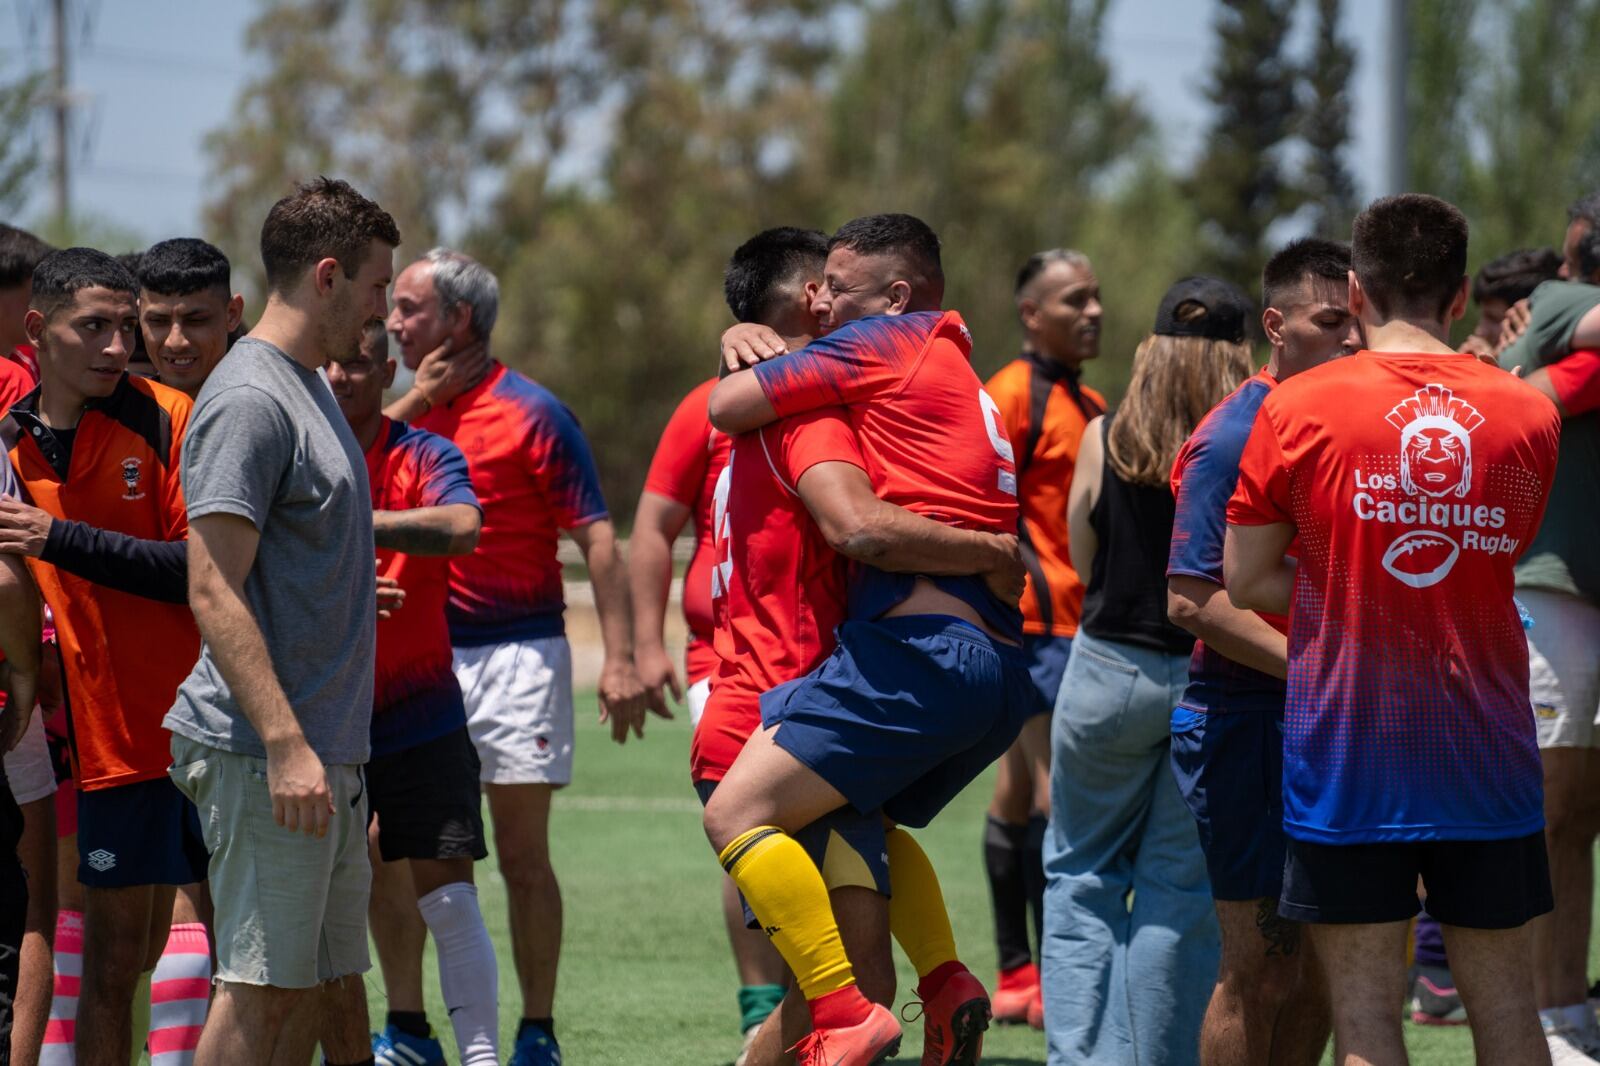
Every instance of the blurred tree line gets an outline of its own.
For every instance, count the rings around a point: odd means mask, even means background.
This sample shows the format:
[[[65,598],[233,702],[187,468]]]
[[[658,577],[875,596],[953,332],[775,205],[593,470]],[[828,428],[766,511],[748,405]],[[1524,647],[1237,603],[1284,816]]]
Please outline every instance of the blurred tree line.
[[[730,320],[721,297],[721,269],[732,248],[764,226],[795,223],[830,230],[856,214],[898,209],[924,216],[944,238],[948,301],[973,326],[978,371],[985,376],[1018,350],[1011,282],[1023,258],[1042,247],[1075,246],[1093,257],[1107,306],[1101,358],[1086,376],[1115,398],[1162,290],[1184,272],[1216,271],[1254,292],[1270,242],[1311,230],[1344,237],[1359,199],[1348,166],[1354,48],[1339,32],[1340,0],[1213,0],[1211,61],[1203,87],[1213,114],[1193,160],[1173,159],[1141,102],[1116,88],[1104,49],[1108,0],[260,0],[247,36],[254,70],[229,123],[207,138],[214,177],[203,233],[229,251],[252,301],[260,294],[257,230],[267,207],[297,179],[324,172],[349,178],[395,214],[406,238],[403,261],[444,240],[484,259],[502,278],[502,309],[494,353],[551,386],[577,411],[595,445],[614,510],[628,514],[661,427],[681,395],[715,370],[715,339]],[[1582,65],[1600,42],[1600,0],[1408,0],[1412,30],[1409,94],[1411,187],[1458,201],[1474,223],[1474,264],[1509,248],[1559,240],[1565,203],[1584,190],[1600,151],[1600,92]],[[24,163],[0,153],[0,202],[25,179]],[[0,134],[32,90],[0,88]]]

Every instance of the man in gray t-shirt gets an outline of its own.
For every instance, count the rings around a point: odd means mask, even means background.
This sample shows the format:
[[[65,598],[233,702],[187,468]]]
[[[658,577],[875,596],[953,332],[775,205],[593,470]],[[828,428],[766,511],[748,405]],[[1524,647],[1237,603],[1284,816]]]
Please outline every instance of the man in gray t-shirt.
[[[303,1042],[290,1017],[337,1019],[320,1034],[329,1062],[359,1062],[371,1055],[361,974],[369,968],[365,927],[371,874],[366,852],[367,802],[360,766],[368,758],[375,641],[375,551],[364,457],[318,368],[356,356],[364,327],[383,318],[398,232],[390,216],[345,183],[323,178],[305,185],[273,206],[262,229],[262,254],[270,294],[259,324],[224,359],[199,394],[183,452],[182,482],[188,509],[190,603],[205,644],[164,723],[173,732],[171,777],[198,807],[209,850],[219,985],[196,1054],[197,1060],[263,1064]],[[321,986],[338,1008],[295,1013],[304,991]]]

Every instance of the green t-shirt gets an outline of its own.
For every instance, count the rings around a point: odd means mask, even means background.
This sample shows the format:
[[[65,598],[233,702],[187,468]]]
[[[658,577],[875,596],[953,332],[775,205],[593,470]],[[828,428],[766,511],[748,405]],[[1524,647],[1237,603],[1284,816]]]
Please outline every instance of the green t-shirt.
[[[1565,592],[1600,603],[1600,411],[1564,419],[1553,485],[1542,525],[1516,569],[1516,585]],[[1571,337],[1583,315],[1600,303],[1600,287],[1580,283],[1553,281],[1542,283],[1531,296],[1531,319],[1525,334],[1502,354],[1501,362],[1508,370],[1520,366],[1525,373],[1558,360],[1569,352]]]

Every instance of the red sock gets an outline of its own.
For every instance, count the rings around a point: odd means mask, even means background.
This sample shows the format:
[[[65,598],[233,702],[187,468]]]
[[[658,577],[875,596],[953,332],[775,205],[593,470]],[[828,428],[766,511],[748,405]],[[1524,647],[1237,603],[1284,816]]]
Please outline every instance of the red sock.
[[[963,972],[968,969],[959,961],[953,960],[940,965],[919,980],[916,991],[920,999],[927,1000],[935,996],[948,978],[957,973]]]
[[[861,993],[856,985],[852,984],[841,989],[818,997],[808,1002],[814,1029],[839,1029],[852,1027],[864,1021],[871,1014],[872,1004]]]

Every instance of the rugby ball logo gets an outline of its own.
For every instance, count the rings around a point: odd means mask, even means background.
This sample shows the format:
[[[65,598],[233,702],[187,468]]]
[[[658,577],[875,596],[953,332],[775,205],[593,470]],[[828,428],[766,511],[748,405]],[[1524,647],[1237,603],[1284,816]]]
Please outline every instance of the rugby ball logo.
[[[1460,546],[1449,536],[1441,532],[1429,530],[1413,530],[1403,534],[1390,544],[1382,556],[1382,566],[1392,577],[1413,588],[1427,588],[1440,582],[1452,569],[1460,554]]]

